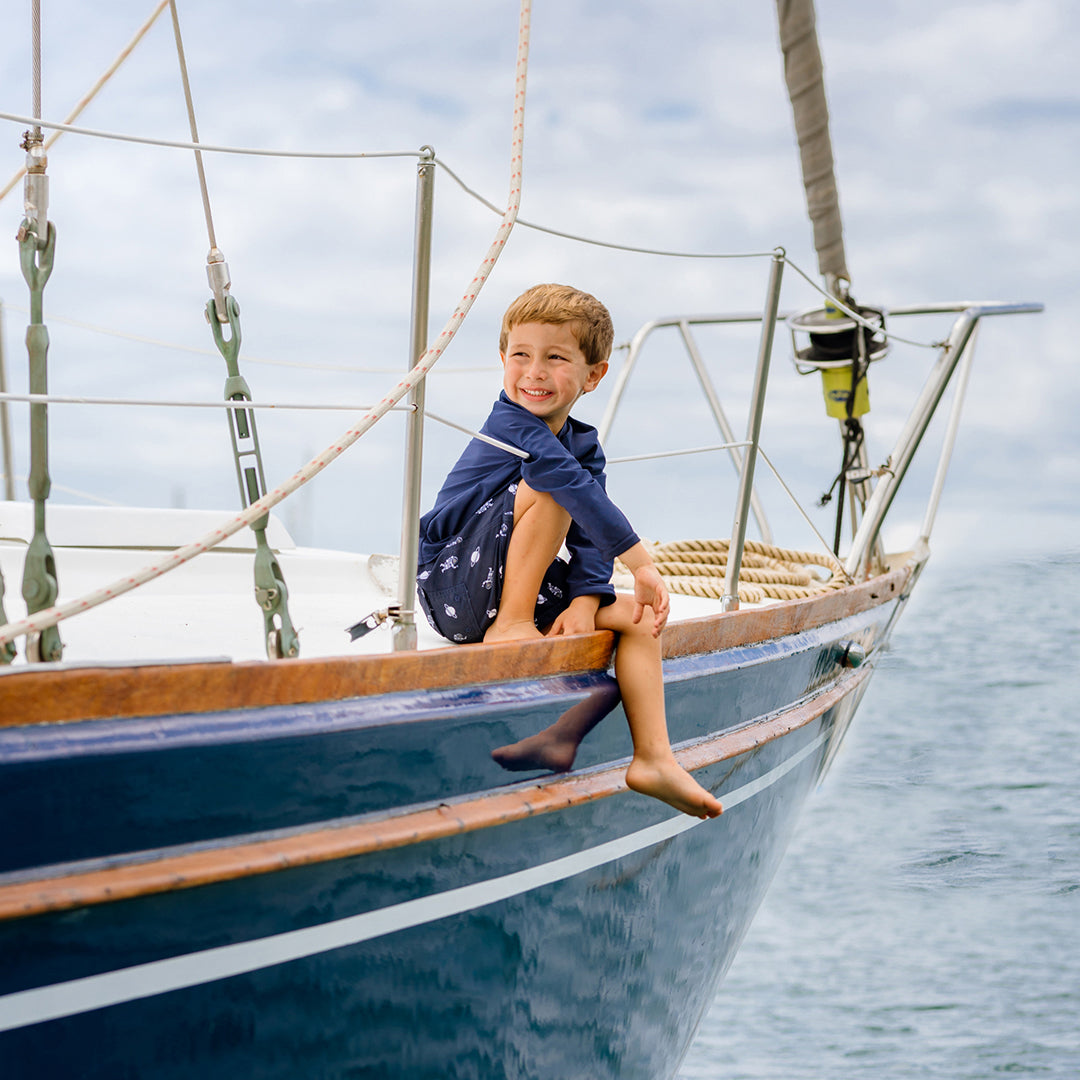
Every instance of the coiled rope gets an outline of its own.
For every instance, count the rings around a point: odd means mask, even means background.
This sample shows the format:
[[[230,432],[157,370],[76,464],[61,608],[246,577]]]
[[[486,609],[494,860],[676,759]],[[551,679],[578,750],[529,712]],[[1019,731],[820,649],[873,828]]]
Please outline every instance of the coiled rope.
[[[158,561],[79,598],[44,609],[33,616],[0,627],[0,644],[43,629],[123,594],[159,577],[219,544],[265,514],[334,461],[364,434],[426,376],[452,340],[478,296],[504,247],[516,220],[521,198],[525,98],[531,9],[529,0],[520,1],[510,166],[510,187],[507,207],[487,253],[465,293],[436,340],[407,375],[372,409],[338,439],[296,472],[293,476],[218,528],[189,544],[174,550]]]
[[[784,600],[800,599],[842,588],[848,583],[842,564],[830,553],[809,552],[783,548],[757,541],[745,540],[737,589],[740,603],[759,603],[767,599]],[[679,594],[719,599],[723,596],[730,541],[726,539],[673,541],[663,543],[643,541],[670,592]]]

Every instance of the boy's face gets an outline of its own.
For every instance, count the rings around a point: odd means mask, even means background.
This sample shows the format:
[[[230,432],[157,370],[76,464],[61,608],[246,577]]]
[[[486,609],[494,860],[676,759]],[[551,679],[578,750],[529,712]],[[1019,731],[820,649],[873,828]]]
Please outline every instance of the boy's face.
[[[588,364],[572,329],[573,324],[524,323],[511,327],[505,353],[501,354],[504,371],[503,386],[508,398],[545,422],[557,435],[564,425],[573,405],[582,394],[595,388],[607,371],[608,363]]]

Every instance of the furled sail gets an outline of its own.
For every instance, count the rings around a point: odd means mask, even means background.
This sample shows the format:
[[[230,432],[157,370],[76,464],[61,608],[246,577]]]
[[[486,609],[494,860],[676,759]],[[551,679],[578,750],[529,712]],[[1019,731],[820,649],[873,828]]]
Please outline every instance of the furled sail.
[[[822,64],[817,38],[813,0],[776,0],[787,87],[793,111],[808,209],[812,224],[820,271],[831,291],[840,279],[850,283],[844,251],[842,228],[834,169]]]

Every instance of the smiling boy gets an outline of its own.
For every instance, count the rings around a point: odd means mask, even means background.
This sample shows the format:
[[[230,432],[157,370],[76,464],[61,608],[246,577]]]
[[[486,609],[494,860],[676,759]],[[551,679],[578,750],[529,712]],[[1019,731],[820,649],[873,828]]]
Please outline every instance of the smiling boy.
[[[721,805],[678,764],[671,751],[666,727],[659,637],[668,617],[669,599],[664,583],[628,520],[605,493],[604,457],[595,429],[569,416],[574,403],[597,386],[607,371],[614,334],[608,310],[591,295],[565,285],[537,285],[514,300],[504,316],[500,337],[504,387],[481,432],[530,454],[527,460],[474,438],[445,481],[432,510],[421,520],[418,589],[428,621],[446,638],[460,642],[495,642],[610,629],[620,634],[615,653],[615,673],[633,739],[634,755],[626,776],[628,786],[700,818],[719,815]],[[540,756],[549,768],[568,767],[584,730],[564,734],[564,745]],[[616,555],[634,575],[634,597],[616,595],[610,579]],[[570,560],[558,558],[564,543]]]

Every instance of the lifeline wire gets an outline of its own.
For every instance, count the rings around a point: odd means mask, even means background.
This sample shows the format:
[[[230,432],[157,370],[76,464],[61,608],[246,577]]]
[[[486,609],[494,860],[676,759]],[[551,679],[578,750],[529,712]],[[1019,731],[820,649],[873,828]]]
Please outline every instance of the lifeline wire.
[[[723,259],[742,259],[772,257],[775,251],[735,253],[713,253],[679,252],[667,250],[653,249],[598,240],[558,230],[519,218],[518,224],[523,227],[573,241],[627,252],[681,258],[718,260]],[[435,161],[464,192],[495,213],[499,213],[497,207],[478,192],[470,187],[441,159],[436,156]]]
[[[222,401],[208,401],[116,398],[75,396],[61,396],[46,394],[24,394],[0,392],[0,402],[19,402],[52,405],[81,405],[222,409],[237,411],[256,409],[311,411],[327,410],[360,412],[373,408],[367,404],[278,402],[230,399]],[[399,405],[390,411],[415,412],[415,405]]]
[[[271,149],[232,147],[228,146],[129,135],[67,124],[34,119],[23,115],[0,111],[0,118],[20,124],[34,124],[48,129],[116,141],[152,146],[217,153],[284,158],[337,159],[354,159],[408,157],[421,158],[425,154],[418,150],[362,152],[358,151],[291,151]]]
[[[423,355],[412,370],[371,410],[337,440],[304,466],[288,480],[224,524],[197,540],[173,551],[157,562],[77,599],[45,609],[33,616],[0,627],[0,643],[5,643],[19,636],[41,630],[155,579],[215,546],[255,521],[320,472],[354,443],[426,376],[448,346],[473,305],[504,247],[516,220],[521,198],[522,156],[524,133],[524,110],[531,10],[529,0],[521,0],[520,8],[511,153],[509,203],[487,253],[464,295],[433,345]]]

